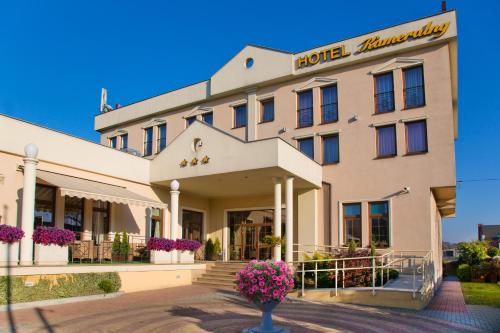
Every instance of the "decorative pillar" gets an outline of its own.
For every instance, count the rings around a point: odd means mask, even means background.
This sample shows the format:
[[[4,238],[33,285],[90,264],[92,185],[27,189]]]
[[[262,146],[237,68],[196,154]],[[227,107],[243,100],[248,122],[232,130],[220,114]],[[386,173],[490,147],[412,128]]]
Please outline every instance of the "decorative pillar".
[[[170,233],[170,238],[175,240],[175,239],[179,238],[178,233],[178,229],[179,219],[178,215],[179,207],[179,183],[177,180],[173,180],[170,185],[171,191],[170,190],[171,198],[171,205],[170,210],[171,210]]]
[[[294,212],[293,203],[293,185],[294,177],[286,177],[286,190],[285,199],[286,211],[285,215],[286,221],[286,243],[285,260],[288,264],[293,261],[293,225],[294,227],[293,218],[293,210]]]
[[[275,176],[274,181],[274,237],[281,237],[281,178]],[[274,253],[273,258],[277,261],[281,260],[281,245],[279,244],[274,247]]]
[[[33,242],[32,238],[34,226],[34,211],[35,199],[36,175],[38,148],[35,144],[31,143],[26,145],[24,149],[25,154],[24,163],[24,179],[23,186],[22,209],[22,214],[21,227],[25,233],[25,236],[21,239],[20,246],[21,244],[20,255],[20,265],[28,266],[33,264]]]

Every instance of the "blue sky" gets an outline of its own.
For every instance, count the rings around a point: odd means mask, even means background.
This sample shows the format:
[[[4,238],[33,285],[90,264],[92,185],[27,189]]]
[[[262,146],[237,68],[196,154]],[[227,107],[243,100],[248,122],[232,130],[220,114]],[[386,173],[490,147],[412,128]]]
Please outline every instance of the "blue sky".
[[[101,1],[11,1],[2,3],[0,13],[0,112],[96,141],[99,137],[93,130],[93,117],[98,111],[101,86],[108,88],[109,104],[126,104],[208,78],[247,43],[252,43],[295,52],[417,18],[434,14],[440,10],[440,1],[352,1],[332,2],[282,1]],[[500,45],[498,41],[500,1],[448,1],[448,8],[458,10],[459,52],[459,138],[456,144],[458,180],[500,178],[500,132],[498,86],[496,82],[499,72],[497,64],[493,63],[500,56]],[[500,181],[459,182],[457,192],[457,218],[443,221],[443,239],[449,241],[467,240],[476,236],[476,223],[499,224],[498,209],[500,205]]]

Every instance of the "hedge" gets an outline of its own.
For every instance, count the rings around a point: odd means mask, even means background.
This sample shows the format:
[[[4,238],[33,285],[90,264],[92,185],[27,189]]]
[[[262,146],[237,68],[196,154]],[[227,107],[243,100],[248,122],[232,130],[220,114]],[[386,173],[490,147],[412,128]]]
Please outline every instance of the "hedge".
[[[118,291],[121,286],[121,282],[118,273],[113,272],[107,273],[94,273],[66,274],[61,276],[56,279],[52,279],[41,277],[39,281],[32,286],[25,286],[26,277],[18,276],[4,277],[0,277],[0,304],[7,304],[7,292],[9,284],[11,292],[10,299],[10,303],[28,302],[52,299],[102,294],[108,292]],[[103,283],[106,279],[108,281]]]
[[[471,281],[471,269],[470,265],[466,264],[460,264],[457,269],[457,276],[459,280],[463,282],[467,282]]]

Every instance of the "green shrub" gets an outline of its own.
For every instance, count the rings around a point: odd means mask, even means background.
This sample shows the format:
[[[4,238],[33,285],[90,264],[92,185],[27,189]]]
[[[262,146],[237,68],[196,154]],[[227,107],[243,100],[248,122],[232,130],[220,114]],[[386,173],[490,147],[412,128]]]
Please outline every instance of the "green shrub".
[[[53,280],[42,277],[37,283],[30,287],[25,285],[26,277],[22,276],[16,276],[0,277],[0,304],[7,304],[8,289],[10,288],[10,303],[26,302],[53,299],[101,294],[105,292],[99,285],[104,280],[110,281],[114,291],[118,291],[121,287],[121,282],[118,273],[113,272],[107,273],[93,273],[67,274],[58,278]]]
[[[457,247],[460,252],[460,262],[465,263],[471,266],[480,264],[482,261],[488,257],[487,251],[488,249],[488,243],[481,241],[475,241],[473,242],[463,242],[459,243]]]
[[[100,289],[106,293],[116,292],[117,290],[116,286],[111,279],[102,279],[98,284],[99,289]]]
[[[348,243],[348,253],[355,253],[356,251],[357,245],[356,241],[355,241],[351,239]]]
[[[211,238],[209,238],[205,245],[205,259],[208,260],[213,260],[214,254],[214,244]]]
[[[120,254],[123,255],[127,256],[129,254],[130,248],[127,231],[126,233],[125,230],[122,234],[122,238],[120,248]],[[127,257],[126,260],[128,259]]]
[[[496,256],[500,256],[500,249],[496,248],[497,247],[490,246],[487,251],[487,255],[492,258]]]
[[[121,242],[119,233],[115,233],[113,242],[112,247],[112,253],[118,255],[120,254]]]
[[[463,282],[467,282],[471,281],[471,266],[468,264],[460,264],[457,269],[457,276],[459,280]]]
[[[221,244],[218,238],[216,236],[214,244],[214,254],[216,257],[216,259],[219,259],[220,254],[222,253]]]

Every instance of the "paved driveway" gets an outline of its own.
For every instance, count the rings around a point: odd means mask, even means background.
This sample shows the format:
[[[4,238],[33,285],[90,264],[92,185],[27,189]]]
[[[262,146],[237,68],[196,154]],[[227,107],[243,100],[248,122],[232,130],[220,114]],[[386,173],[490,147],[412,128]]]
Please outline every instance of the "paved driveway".
[[[117,298],[52,306],[34,309],[12,311],[10,320],[7,313],[0,313],[0,331],[5,332],[130,332],[170,332],[174,333],[205,332],[241,332],[242,328],[258,325],[260,314],[255,307],[243,301],[229,290],[213,289],[201,286],[189,286],[153,291],[127,294]],[[279,306],[275,312],[275,321],[290,328],[292,332],[468,332],[481,332],[481,330],[445,320],[422,316],[416,313],[387,309],[335,304],[327,305],[298,301],[287,301]]]

